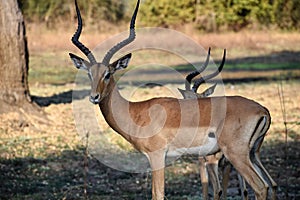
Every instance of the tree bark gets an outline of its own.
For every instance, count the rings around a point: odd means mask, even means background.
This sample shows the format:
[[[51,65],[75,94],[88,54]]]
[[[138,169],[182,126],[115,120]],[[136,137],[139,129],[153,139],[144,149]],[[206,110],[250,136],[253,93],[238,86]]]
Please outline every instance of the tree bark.
[[[29,92],[28,81],[28,60],[29,60],[25,27],[23,16],[21,11],[17,0],[0,0],[0,114],[1,110],[5,110],[7,106],[21,106],[31,101]]]

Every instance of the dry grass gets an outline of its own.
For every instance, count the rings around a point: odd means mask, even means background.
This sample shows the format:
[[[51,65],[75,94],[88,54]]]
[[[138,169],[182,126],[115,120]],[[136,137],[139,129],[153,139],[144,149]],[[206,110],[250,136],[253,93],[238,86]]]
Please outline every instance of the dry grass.
[[[299,51],[300,49],[299,45],[294,45],[300,43],[300,34],[297,32],[281,32],[270,30],[251,32],[253,31],[232,32],[228,32],[220,34],[216,33],[201,33],[189,28],[184,28],[178,30],[198,43],[205,48],[212,47],[219,50],[215,55],[220,55],[221,50],[225,48],[229,50],[229,58],[235,58],[249,56],[265,55],[282,51]],[[70,40],[76,28],[76,24],[74,24],[74,30],[64,29],[47,30],[41,25],[30,24],[27,32],[29,44],[29,48],[31,52],[54,51],[71,51],[78,50],[72,45]],[[90,49],[94,49],[98,44],[111,37],[124,31],[127,31],[127,26],[115,27],[111,26],[107,32],[97,31],[98,30],[90,31],[83,31],[81,41],[87,45]],[[151,41],[162,41],[157,39],[161,36],[153,37]],[[166,42],[172,42],[172,38],[167,38]]]
[[[11,171],[4,178],[10,177],[6,182],[10,189],[10,195],[6,194],[7,190],[0,187],[3,197],[12,197],[15,191],[20,196],[16,199],[23,199],[26,190],[33,190],[27,197],[41,198],[46,196],[56,198],[74,198],[73,194],[83,199],[83,150],[83,142],[77,135],[71,103],[59,103],[50,105],[44,108],[48,121],[19,113],[11,113],[0,116],[0,133],[1,137],[0,150],[1,162],[5,163],[10,160],[11,164],[1,164],[1,169],[5,171],[5,165],[10,166],[10,169],[19,168],[16,164],[22,162],[24,166],[29,165],[24,172],[30,179],[23,179],[18,173]],[[279,195],[283,198],[283,193],[286,189],[285,178],[289,179],[289,190],[291,197],[298,195],[299,180],[293,176],[298,173],[298,161],[294,160],[297,156],[294,152],[296,147],[290,145],[288,152],[291,160],[288,165],[289,173],[281,173],[285,169],[284,154],[278,144],[284,144],[284,129],[277,90],[278,83],[274,82],[263,82],[265,83],[225,85],[226,95],[241,95],[256,100],[270,110],[272,117],[272,124],[265,141],[262,154],[264,163],[271,174],[279,184],[280,191]],[[104,199],[109,194],[117,198],[135,196],[138,192],[141,199],[146,198],[150,189],[150,180],[143,175],[139,176],[117,175],[121,172],[113,171],[90,160],[90,173],[94,175],[89,180],[89,197]],[[189,198],[196,198],[199,194],[199,179],[197,173],[197,166],[194,160],[187,162],[180,160],[167,169],[167,196],[181,198],[185,196]],[[298,81],[283,82],[289,132],[288,141],[292,144],[299,144],[300,134],[300,110],[298,101],[300,97],[298,91],[300,85]],[[179,87],[183,88],[183,85],[168,85],[164,87],[157,87],[150,89],[139,89],[132,93],[132,88],[126,85],[121,94],[130,95],[132,100],[141,100],[151,98],[155,96],[175,96],[169,89]],[[95,107],[100,125],[104,128],[111,145],[126,151],[132,150],[127,142],[110,129],[102,118],[97,107]],[[55,86],[46,84],[42,89],[38,85],[30,87],[33,95],[49,97],[61,94],[72,89],[74,85]],[[18,190],[16,185],[10,185],[23,180],[25,185]],[[45,181],[44,186],[39,186],[39,192],[34,190],[35,184],[40,184]],[[113,186],[114,190],[107,191],[107,181]],[[56,190],[62,185],[62,190]],[[114,183],[119,180],[118,185]],[[35,173],[42,173],[42,176]],[[65,102],[62,98],[60,102]]]
[[[270,31],[258,32],[245,31],[245,32],[234,33],[214,34],[205,34],[202,36],[191,36],[194,38],[201,44],[206,47],[210,46],[214,47],[223,48],[227,48],[232,58],[247,56],[251,56],[264,55],[285,50],[286,51],[299,51],[299,48],[294,45],[300,42],[300,34],[295,32],[296,33],[282,33]],[[245,52],[249,51],[250,53]],[[232,49],[233,51],[229,51]]]
[[[72,114],[72,107],[70,103],[69,105],[51,105],[43,109],[45,113],[44,119],[39,117],[41,116],[29,115],[23,112],[20,107],[20,112],[17,112],[0,115],[0,135],[1,139],[0,146],[0,155],[1,159],[11,159],[31,157],[38,159],[44,159],[52,155],[60,155],[63,151],[76,149],[80,144],[77,135]],[[40,96],[47,95],[60,91],[58,87],[51,91],[51,86],[42,89],[38,87],[36,90],[32,87],[32,94],[38,94],[34,91],[38,91]]]

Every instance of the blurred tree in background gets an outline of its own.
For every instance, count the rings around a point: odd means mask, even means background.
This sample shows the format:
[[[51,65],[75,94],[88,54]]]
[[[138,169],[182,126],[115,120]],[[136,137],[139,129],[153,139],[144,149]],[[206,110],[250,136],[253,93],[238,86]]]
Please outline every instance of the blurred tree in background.
[[[62,22],[66,21],[66,18],[73,20],[76,15],[75,10],[74,4],[74,0],[20,0],[21,6],[24,14],[28,22],[35,22],[39,23],[41,22],[45,22],[49,25],[51,25],[58,22]],[[100,19],[112,22],[116,22],[123,19],[126,1],[114,0],[88,0],[82,1],[78,0],[79,5],[82,13],[85,17],[87,23],[98,23]]]
[[[275,1],[274,2],[274,14],[277,25],[282,29],[283,29],[292,30],[290,29],[297,30],[295,29],[299,30],[300,28],[300,0],[277,0]]]
[[[231,30],[239,31],[244,28],[257,28],[272,27],[287,30],[296,30],[300,29],[300,0],[178,0],[174,1],[170,0],[142,0],[139,17],[143,24],[149,26],[160,26],[164,27],[175,26],[190,24],[199,29],[206,31]],[[23,11],[28,22],[46,23],[49,27],[58,22],[67,22],[66,18],[74,21],[75,14],[74,5],[74,0],[20,0]],[[137,0],[77,0],[85,17],[85,22],[89,24],[98,24],[102,21],[115,23],[124,21],[131,17],[132,11]]]
[[[196,9],[195,4],[195,0],[178,0],[174,1],[166,0],[145,0],[144,3],[140,13],[141,15],[141,20],[150,25],[162,26],[179,25],[186,23],[192,22],[194,21],[196,16],[195,15]]]

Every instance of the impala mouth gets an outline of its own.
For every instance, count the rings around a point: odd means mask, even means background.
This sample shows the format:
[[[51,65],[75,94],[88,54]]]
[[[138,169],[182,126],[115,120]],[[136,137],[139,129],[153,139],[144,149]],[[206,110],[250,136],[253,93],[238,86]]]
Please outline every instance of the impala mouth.
[[[94,100],[90,100],[90,102],[96,105],[100,103],[100,101]]]

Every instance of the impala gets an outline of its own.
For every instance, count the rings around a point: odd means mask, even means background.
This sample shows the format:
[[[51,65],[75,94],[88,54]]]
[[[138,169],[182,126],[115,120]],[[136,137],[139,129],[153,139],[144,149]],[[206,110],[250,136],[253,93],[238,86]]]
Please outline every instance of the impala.
[[[109,126],[128,141],[138,150],[148,157],[152,171],[152,199],[164,199],[164,175],[165,159],[166,155],[179,156],[183,153],[196,154],[200,156],[211,155],[221,151],[246,180],[254,190],[257,199],[266,199],[268,194],[268,186],[275,187],[276,183],[272,179],[259,160],[259,150],[270,124],[270,115],[267,109],[255,102],[239,96],[190,99],[182,99],[161,97],[139,102],[130,102],[123,98],[120,94],[113,76],[116,71],[126,68],[132,56],[128,54],[111,63],[111,59],[115,53],[135,39],[135,23],[140,1],[138,0],[130,25],[130,33],[128,38],[111,48],[104,57],[101,63],[97,62],[91,51],[83,44],[79,40],[82,29],[82,21],[77,2],[75,1],[78,20],[78,28],[71,40],[87,57],[88,61],[73,54],[69,54],[76,68],[86,70],[91,81],[91,87],[90,102],[98,104],[103,115]]]
[[[214,200],[217,200],[221,198],[221,195],[223,195],[223,199],[227,199],[227,190],[229,178],[229,174],[231,169],[231,165],[223,156],[222,151],[215,154],[203,157],[199,157],[199,168],[202,187],[202,191],[203,199],[209,199],[208,193],[209,177],[213,187],[213,194]],[[207,67],[209,63],[210,53],[211,49],[209,48],[207,57],[205,62],[199,69],[192,72],[186,76],[185,90],[177,88],[185,99],[194,98],[204,98],[209,96],[214,93],[215,88],[217,84],[216,83],[201,93],[197,93],[198,88],[202,84],[218,75],[222,70],[225,63],[226,50],[224,50],[223,58],[221,63],[217,70],[213,73],[206,76],[202,77],[195,81],[194,80],[194,85],[191,90],[191,83],[194,78],[202,73]],[[238,177],[242,196],[244,200],[248,200],[248,194],[245,182],[243,178],[239,174]],[[219,162],[223,158],[223,163],[222,167],[223,175],[223,189],[221,186],[218,171]]]

